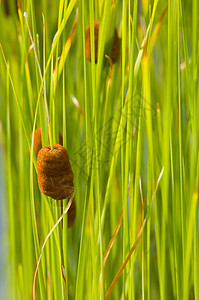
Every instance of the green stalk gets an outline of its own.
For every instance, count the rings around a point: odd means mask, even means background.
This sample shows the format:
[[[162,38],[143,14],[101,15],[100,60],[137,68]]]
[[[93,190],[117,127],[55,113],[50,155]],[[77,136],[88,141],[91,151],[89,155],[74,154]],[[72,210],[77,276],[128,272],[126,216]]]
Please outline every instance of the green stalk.
[[[63,252],[64,266],[65,272],[66,282],[67,290],[69,285],[68,266],[68,215],[64,217],[63,222]],[[66,123],[66,104],[65,87],[65,81],[66,79],[65,75],[65,71],[63,68],[63,145],[66,149],[67,148],[67,144]],[[63,201],[64,208],[67,202],[68,201]],[[75,199],[72,200],[75,201]]]
[[[160,291],[161,299],[164,300],[166,296],[165,284],[166,278],[166,265],[165,261],[166,257],[166,231],[168,216],[168,210],[169,188],[170,165],[169,162],[169,150],[170,136],[171,130],[170,121],[172,112],[171,105],[171,100],[173,96],[172,91],[172,85],[173,69],[172,71],[173,63],[173,42],[174,44],[173,38],[174,32],[173,34],[174,29],[175,31],[173,14],[174,4],[169,0],[168,5],[168,59],[167,82],[167,92],[166,103],[164,109],[164,116],[163,137],[162,154],[163,164],[165,168],[163,179],[162,190],[162,219],[161,242],[161,258],[160,281]]]
[[[7,108],[7,124],[6,133],[7,155],[7,180],[8,198],[9,202],[8,204],[9,210],[10,230],[9,234],[10,234],[11,247],[10,254],[12,259],[11,260],[11,276],[15,277],[16,263],[16,258],[15,256],[16,252],[15,243],[16,245],[15,238],[15,219],[14,208],[13,187],[12,171],[11,167],[12,163],[11,149],[11,134],[10,113],[10,99],[9,78],[9,63],[7,63],[7,69],[8,67],[6,86]],[[16,289],[16,283],[13,279],[11,287],[10,295],[13,299],[17,298],[15,297]]]
[[[181,106],[182,108],[181,99],[181,87],[180,66],[180,7],[177,3],[177,36],[178,40],[177,59],[177,67],[178,73],[177,71],[178,89],[178,101],[179,117],[178,115],[179,121],[179,162],[180,182],[180,192],[181,208],[182,228],[182,251],[183,259],[182,268],[182,272],[183,274],[184,260],[184,237],[185,231],[184,233],[185,228],[184,213],[184,204],[183,185],[183,181],[182,174],[183,176],[182,163],[182,127]],[[178,300],[181,294],[180,289],[180,281],[179,272],[176,273],[177,296]],[[176,261],[176,267],[178,271],[179,266],[178,259],[176,251],[176,241],[174,240],[174,246]],[[173,224],[174,228],[174,239],[177,239],[176,238],[176,225],[175,223]],[[174,207],[174,212],[172,213],[175,213],[175,202],[173,205]],[[173,198],[173,202],[175,201]]]
[[[96,103],[100,97],[96,97],[96,77],[95,54],[95,47],[94,24],[94,10],[93,1],[89,1],[90,24],[90,30],[91,52],[91,88],[92,90],[91,95],[92,93],[91,101],[93,109],[92,114],[92,119],[95,120],[95,132],[97,132],[97,124],[98,120],[97,116],[98,116],[96,108],[97,107]],[[99,214],[99,225],[100,247],[100,262],[102,278],[101,277],[102,299],[104,299],[104,274],[103,259],[102,246],[101,221],[100,223],[101,217],[100,201],[99,186],[99,174],[97,170],[96,186],[97,200],[97,210]],[[94,283],[91,288],[91,295],[95,293],[95,297],[97,297],[97,277],[98,279],[97,273],[96,266],[94,258],[97,254],[98,253],[97,248],[93,246],[96,242],[96,236],[95,234],[91,234],[92,256],[92,269],[93,273]],[[94,153],[96,148],[96,155],[95,153],[92,154],[97,157],[98,157],[98,147],[97,140],[95,140],[94,143]],[[90,198],[90,204],[92,208],[94,211],[94,205],[95,207],[94,198],[95,196]],[[92,226],[93,226],[92,222],[90,225],[91,229],[89,230],[93,231]],[[91,195],[93,194],[94,196],[94,192],[92,190]],[[100,52],[100,49],[98,49],[98,52]],[[89,155],[88,151],[86,155]],[[93,221],[93,219],[91,216],[91,220]],[[97,158],[97,162],[98,164],[98,160]],[[97,168],[98,170],[98,165]],[[95,216],[94,212],[93,213]],[[93,293],[92,291],[93,288]]]
[[[137,20],[138,0],[134,1],[133,12],[132,36],[131,39],[132,43],[130,49],[131,50],[130,55],[130,61],[129,82],[129,99],[132,99],[132,104],[130,100],[129,101],[129,109],[131,110],[134,103],[133,95],[135,94],[135,89],[136,85],[134,81],[134,66],[135,62],[136,44],[136,38]],[[134,213],[134,208],[135,208],[133,204],[134,198],[134,194],[133,196],[134,191],[133,176],[134,178],[133,157],[133,142],[131,138],[130,143],[130,147],[129,151],[130,155],[130,183],[129,204],[129,213],[130,235],[130,245],[132,245],[135,239],[133,238],[135,237],[133,228],[133,222],[135,226],[133,217]],[[134,286],[134,263],[133,259],[131,259],[130,276],[130,283],[131,281],[130,287],[130,291],[129,293],[130,299],[134,299],[135,295]],[[133,126],[132,122],[128,122],[127,125],[127,132],[133,133]],[[135,115],[134,117],[133,115],[133,121],[134,119]],[[130,6],[130,2],[129,1],[129,6]],[[129,13],[130,11],[130,7],[129,8]]]
[[[123,261],[124,261],[128,252],[128,226],[127,203],[127,197],[124,195],[127,195],[128,183],[129,169],[128,158],[129,160],[128,154],[127,152],[125,157],[125,148],[128,149],[128,140],[127,143],[126,148],[125,147],[125,142],[124,142],[127,138],[124,131],[122,129],[121,134],[121,165],[122,187],[122,192],[123,198],[122,196],[123,214]],[[126,50],[127,20],[127,0],[125,0],[124,2],[123,0],[122,15],[122,91],[121,108],[123,108],[124,102],[126,100],[127,102],[128,98],[128,97],[125,98],[124,93],[125,95],[125,82],[126,60]],[[128,293],[126,293],[125,287],[127,279],[126,273],[129,271],[129,265],[123,273],[123,298],[124,300],[127,296],[128,298]],[[122,113],[121,120],[122,124],[122,128],[124,128],[124,116]]]
[[[90,194],[91,175],[88,166],[87,167],[87,171],[89,175],[88,178],[87,185],[85,193],[85,198],[83,208],[83,213],[81,229],[81,235],[79,253],[77,267],[76,283],[75,288],[75,298],[76,300],[81,299],[83,290],[83,274],[82,270],[84,270],[85,262],[85,256],[86,244],[85,239],[86,213],[87,205],[89,200]],[[83,54],[84,62],[84,93],[85,103],[86,123],[85,125],[86,129],[86,142],[90,141],[89,140],[90,132],[89,115],[90,117],[89,110],[87,92],[87,72],[86,63],[85,42],[85,26],[84,17],[85,11],[84,2],[83,0],[80,4],[79,11],[79,15],[81,19],[82,29],[81,33],[83,38],[83,50],[84,56]],[[86,154],[87,156],[85,157],[88,157],[88,153]]]
[[[101,203],[100,188],[99,163],[98,161],[99,153],[98,141],[95,137],[94,143],[94,147],[93,152],[95,158],[96,156],[96,186],[95,188],[97,200],[97,206],[98,220],[99,232],[100,248],[99,246],[100,260],[100,264],[102,277],[101,288],[101,295],[102,299],[105,299],[105,293],[104,276],[103,255],[102,239],[101,220],[101,206],[100,201]],[[100,99],[99,94],[96,94],[96,87],[95,78],[96,80],[95,72],[96,72],[94,60],[94,12],[93,1],[89,1],[90,11],[90,21],[91,49],[91,63],[92,85],[92,93],[93,115],[93,119],[95,120],[94,127],[95,132],[99,131],[98,130],[98,119],[99,113],[98,115],[99,99]],[[101,52],[99,47],[98,50],[98,60],[101,55]]]
[[[152,105],[151,101],[150,78],[150,58],[146,52],[143,57],[143,75],[144,89],[143,93],[144,97],[144,113],[146,121],[146,127],[148,142],[148,154],[147,171],[148,169],[147,176],[147,214],[149,214],[150,204],[151,199],[152,195],[152,191],[154,190],[154,157],[153,140],[153,136],[152,131],[153,133],[152,124],[152,118],[151,109]],[[146,244],[147,250],[146,248],[147,258],[147,299],[150,299],[150,223],[151,225],[150,218],[147,223],[147,239]]]
[[[199,295],[199,287],[197,283],[199,282],[199,262],[198,258],[199,248],[198,229],[198,220],[196,216],[195,220],[194,231],[194,285],[195,295],[195,299],[198,299]],[[199,159],[198,161],[197,174],[199,174]],[[197,175],[197,179],[196,177],[197,182],[199,182],[199,175]],[[198,192],[199,185],[197,184],[196,188]],[[196,194],[195,195],[196,197]]]
[[[180,287],[180,261],[177,249],[177,233],[176,214],[176,196],[175,198],[176,193],[175,189],[176,183],[175,185],[174,170],[173,156],[172,145],[172,136],[171,138],[170,144],[171,160],[171,173],[172,191],[172,210],[173,228],[173,234],[174,242],[173,246],[174,256],[175,266],[174,264],[175,271],[176,289],[176,299],[182,299],[181,296],[182,298]]]

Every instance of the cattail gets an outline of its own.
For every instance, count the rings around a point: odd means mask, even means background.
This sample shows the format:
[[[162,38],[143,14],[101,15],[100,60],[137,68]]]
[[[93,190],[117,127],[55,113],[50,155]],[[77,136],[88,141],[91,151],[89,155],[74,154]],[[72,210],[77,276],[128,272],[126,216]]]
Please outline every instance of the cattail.
[[[42,147],[42,143],[41,128],[37,128],[35,131],[34,138],[34,142],[33,147],[36,154],[36,158],[38,154],[38,153]],[[61,133],[59,131],[59,144],[62,145],[63,145],[63,137]],[[32,133],[31,135],[31,140],[32,138]]]
[[[86,49],[86,56],[89,61],[91,61],[91,49],[90,32],[90,24],[86,29],[85,33]],[[95,53],[95,63],[97,63],[98,53],[98,43],[99,27],[99,20],[95,21],[94,22],[94,37]]]
[[[117,30],[115,29],[113,41],[111,53],[111,58],[113,63],[116,63],[119,57],[120,53],[120,40],[118,36]]]
[[[35,129],[34,142],[33,146],[37,157],[37,166],[38,180],[40,191],[46,195],[51,197],[57,200],[59,200],[71,197],[74,191],[73,177],[74,177],[70,164],[69,159],[68,153],[64,147],[62,147],[63,143],[63,138],[61,133],[59,132],[59,144],[52,145],[54,149],[52,151],[50,145],[43,148],[42,149],[41,128]],[[76,216],[76,205],[74,198],[68,213],[68,227],[72,226],[75,220]]]
[[[113,63],[114,63],[118,60],[120,52],[120,40],[117,33],[117,30],[115,29],[112,46],[111,53],[110,57],[111,57]],[[99,26],[99,20],[95,21],[94,22],[94,36],[95,54],[95,63],[97,63],[98,57],[98,44]],[[91,61],[91,50],[90,31],[90,24],[86,29],[85,33],[86,49],[86,56],[89,61]]]
[[[38,153],[42,147],[42,143],[41,132],[41,128],[37,128],[35,131],[34,138],[33,147],[36,155],[37,157]],[[31,135],[31,141],[32,139],[32,133]]]
[[[71,197],[74,191],[74,187],[73,180],[74,176],[69,160],[69,156],[67,151],[64,147],[59,144],[53,144],[53,150],[51,150],[51,146],[49,145],[41,149],[38,154],[37,161],[37,172],[39,188],[42,193],[46,195],[51,197],[56,200],[60,200]]]

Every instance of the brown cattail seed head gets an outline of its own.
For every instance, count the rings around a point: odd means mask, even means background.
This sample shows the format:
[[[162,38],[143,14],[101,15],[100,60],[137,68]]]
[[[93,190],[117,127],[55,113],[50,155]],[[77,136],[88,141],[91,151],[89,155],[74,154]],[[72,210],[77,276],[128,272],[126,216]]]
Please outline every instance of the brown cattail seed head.
[[[50,145],[43,148],[39,151],[37,159],[37,171],[39,188],[42,193],[46,195],[51,197],[56,200],[59,200],[71,197],[74,191],[74,187],[73,180],[74,177],[69,160],[69,156],[67,151],[64,147],[59,144],[54,144],[52,151]]]
[[[111,58],[113,63],[116,63],[119,58],[120,52],[120,40],[118,36],[117,30],[115,28],[115,31],[113,41],[111,53]]]
[[[86,56],[89,61],[91,61],[91,49],[90,32],[90,24],[86,29],[85,33],[86,49]],[[98,43],[99,27],[99,20],[95,21],[94,22],[94,34],[95,50],[95,63],[97,63],[98,53]]]
[[[76,202],[74,198],[72,202],[72,203],[68,212],[68,227],[71,227],[73,224],[75,220],[76,216]]]
[[[34,139],[33,147],[37,157],[38,153],[42,147],[42,143],[41,132],[41,128],[38,128],[35,130]],[[32,133],[31,135],[31,140],[32,138]]]
[[[117,30],[115,29],[112,46],[111,55],[110,54],[113,63],[114,63],[118,60],[120,52],[120,40],[117,33]],[[91,61],[91,50],[90,31],[90,24],[86,29],[85,33],[86,49],[86,56],[89,61]],[[98,44],[99,26],[99,20],[95,21],[94,22],[94,35],[95,53],[95,63],[97,63],[98,55]]]
[[[37,128],[35,131],[34,138],[34,142],[33,147],[36,154],[36,158],[38,154],[38,153],[42,147],[42,141],[41,132],[41,128]],[[61,133],[59,131],[59,144],[63,145],[63,137]],[[31,135],[31,140],[32,138],[32,133]]]

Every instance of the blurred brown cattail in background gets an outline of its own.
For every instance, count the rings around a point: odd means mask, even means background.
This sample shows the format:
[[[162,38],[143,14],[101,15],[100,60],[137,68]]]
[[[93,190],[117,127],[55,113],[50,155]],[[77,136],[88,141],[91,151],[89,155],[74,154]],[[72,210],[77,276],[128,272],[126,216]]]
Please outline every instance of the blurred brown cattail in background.
[[[114,63],[118,60],[120,52],[120,40],[117,33],[117,30],[115,29],[112,45],[110,57],[112,61],[112,63]],[[98,44],[99,28],[100,22],[101,21],[97,20],[95,21],[94,22],[94,34],[95,52],[95,63],[97,63],[98,57]],[[91,50],[90,31],[90,25],[88,25],[85,32],[86,50],[86,56],[89,61],[91,61]],[[105,48],[107,48],[106,45]]]
[[[42,147],[42,143],[41,128],[36,128],[38,129],[35,129],[34,140],[34,142],[33,147],[37,158],[38,153]],[[63,137],[61,133],[59,131],[59,144],[62,145],[63,145]],[[32,138],[32,133],[31,135],[31,140]]]

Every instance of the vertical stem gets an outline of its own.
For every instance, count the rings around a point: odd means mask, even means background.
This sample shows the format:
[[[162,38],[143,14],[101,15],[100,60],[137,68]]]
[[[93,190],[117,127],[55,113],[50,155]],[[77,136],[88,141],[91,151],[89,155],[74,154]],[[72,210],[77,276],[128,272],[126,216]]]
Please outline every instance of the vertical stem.
[[[13,191],[12,187],[13,187],[12,173],[11,164],[12,166],[11,157],[11,137],[10,116],[10,106],[9,79],[9,64],[7,61],[7,66],[8,70],[7,75],[7,85],[6,89],[7,105],[7,130],[6,135],[7,141],[7,177],[8,187],[7,185],[8,191],[8,197],[9,201],[8,206],[9,211],[10,229],[11,253],[11,259],[12,257],[11,264],[11,276],[15,277],[16,267],[16,259],[15,255],[16,251],[15,246],[15,221],[14,208],[13,195]],[[10,295],[14,300],[15,298],[16,288],[15,284],[15,280],[12,280],[13,283],[11,287]]]
[[[122,114],[121,118],[122,120],[121,141],[121,171],[122,179],[123,211],[123,260],[124,262],[126,256],[127,250],[127,240],[128,236],[127,232],[128,228],[127,205],[127,201],[126,197],[127,193],[128,177],[128,158],[126,155],[126,163],[125,160],[125,149],[124,145],[125,145],[124,141],[126,140],[125,131],[123,130],[125,122],[125,117],[123,113]],[[126,50],[126,44],[127,22],[127,1],[125,0],[123,1],[122,14],[122,92],[121,107],[122,109],[124,105],[124,101],[128,101],[127,100],[128,97],[125,97],[125,78]],[[125,270],[124,269],[123,276],[123,299],[128,296],[128,291],[126,295],[125,287],[127,278],[126,275],[127,271]]]
[[[38,68],[41,81],[42,83],[43,77],[42,79],[42,74],[41,69],[38,58],[36,51],[35,44],[33,40],[31,32],[29,26],[27,18],[27,14],[25,11],[24,15],[25,19],[29,34],[32,45],[36,60]],[[46,112],[47,116],[48,124],[48,129],[49,139],[51,147],[51,150],[53,150],[53,146],[52,139],[51,129],[49,113],[47,101],[46,94],[45,84],[44,83],[43,89],[44,99]],[[44,31],[45,33],[45,29],[44,27]],[[44,22],[44,20],[42,21]],[[44,24],[46,23],[42,23]]]

